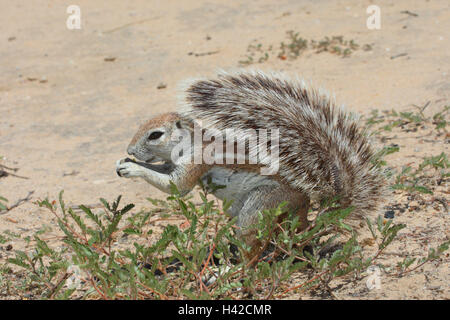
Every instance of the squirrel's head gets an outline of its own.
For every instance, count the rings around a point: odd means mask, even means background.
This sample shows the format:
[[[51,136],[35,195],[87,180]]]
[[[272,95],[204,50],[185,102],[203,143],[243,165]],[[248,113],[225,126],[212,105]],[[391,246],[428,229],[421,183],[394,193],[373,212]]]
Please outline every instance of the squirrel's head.
[[[135,157],[138,160],[149,163],[162,161],[167,162],[171,162],[171,152],[177,142],[171,140],[172,133],[177,129],[181,129],[182,123],[183,122],[177,113],[165,113],[156,116],[141,125],[138,131],[133,138],[127,149],[128,154]]]

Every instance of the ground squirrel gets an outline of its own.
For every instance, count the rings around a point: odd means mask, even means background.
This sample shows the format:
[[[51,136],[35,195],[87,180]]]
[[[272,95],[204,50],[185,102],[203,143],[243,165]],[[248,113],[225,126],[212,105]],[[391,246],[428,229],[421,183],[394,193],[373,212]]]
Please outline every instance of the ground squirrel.
[[[177,113],[166,113],[154,117],[141,126],[126,150],[139,161],[124,159],[117,161],[116,170],[120,177],[140,177],[164,192],[170,192],[170,182],[174,183],[182,194],[189,193],[198,182],[207,180],[225,187],[214,191],[216,197],[233,201],[229,213],[237,218],[238,235],[254,248],[253,254],[259,252],[259,243],[252,228],[256,223],[259,211],[275,207],[283,201],[289,202],[286,209],[299,215],[303,228],[308,226],[307,214],[311,199],[338,198],[342,207],[353,206],[352,218],[361,219],[368,210],[376,210],[384,193],[384,178],[372,162],[374,154],[367,136],[359,127],[354,116],[345,112],[324,92],[311,88],[302,81],[290,79],[282,75],[265,73],[258,71],[242,71],[233,73],[221,72],[214,78],[188,81],[182,93],[180,109]],[[279,133],[278,141],[268,143],[268,151],[271,156],[277,151],[275,161],[279,171],[271,175],[261,175],[260,168],[270,164],[267,156],[258,158],[259,162],[255,164],[219,163],[193,163],[196,150],[195,141],[180,154],[190,161],[174,161],[174,150],[181,140],[173,139],[174,131],[187,130],[189,144],[194,140],[196,126],[201,128],[202,135],[209,129],[213,129],[227,138],[218,142],[224,145],[231,140],[233,146],[244,140],[245,161],[249,160],[248,154],[261,146],[259,136],[256,147],[250,145],[247,133],[265,129],[277,129]],[[200,153],[204,152],[213,141],[202,141]],[[234,135],[227,135],[227,129],[238,130]]]

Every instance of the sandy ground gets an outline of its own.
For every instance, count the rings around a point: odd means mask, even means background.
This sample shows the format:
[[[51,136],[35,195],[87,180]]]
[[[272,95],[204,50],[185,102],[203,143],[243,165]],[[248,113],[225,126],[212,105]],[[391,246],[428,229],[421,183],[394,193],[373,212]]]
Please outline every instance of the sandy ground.
[[[297,0],[259,1],[143,1],[87,1],[1,0],[0,25],[0,151],[3,165],[20,168],[16,173],[29,179],[11,176],[0,178],[0,194],[8,199],[11,204],[33,191],[32,200],[57,197],[60,190],[65,190],[65,200],[72,204],[96,204],[100,196],[111,200],[121,193],[126,202],[134,202],[139,207],[150,206],[145,197],[165,197],[162,193],[143,182],[120,179],[115,172],[115,161],[124,157],[127,144],[142,121],[158,112],[176,110],[177,84],[185,78],[202,75],[213,75],[218,68],[230,69],[240,67],[238,61],[245,60],[248,45],[253,41],[277,45],[286,40],[286,30],[295,30],[306,39],[321,39],[326,36],[341,35],[361,45],[371,44],[371,51],[358,50],[346,59],[327,53],[316,54],[310,50],[294,61],[273,58],[251,67],[297,74],[335,93],[338,101],[345,104],[348,109],[368,115],[371,109],[403,111],[430,101],[427,111],[431,114],[450,104],[450,12],[448,0],[413,1],[409,0],[376,1],[381,9],[381,30],[369,30],[366,26],[366,9],[373,1],[301,1]],[[369,293],[365,298],[449,298],[450,273],[447,259],[444,264],[386,284],[384,289]],[[0,216],[0,232],[7,230],[29,236],[44,224],[52,224],[50,217],[30,201]],[[422,157],[448,151],[448,143],[418,145],[413,141],[400,141],[401,151],[389,159],[393,164],[420,163]],[[439,230],[435,241],[448,237],[449,214],[424,211],[414,215],[405,214],[400,220],[413,226],[427,228],[432,221]],[[75,2],[81,9],[82,29],[70,31],[66,26],[66,8]],[[356,299],[350,286],[340,295]],[[410,246],[413,251],[423,246],[418,242]],[[434,290],[428,289],[429,281],[434,281]],[[166,88],[157,88],[163,82]],[[8,254],[1,250],[4,259]]]

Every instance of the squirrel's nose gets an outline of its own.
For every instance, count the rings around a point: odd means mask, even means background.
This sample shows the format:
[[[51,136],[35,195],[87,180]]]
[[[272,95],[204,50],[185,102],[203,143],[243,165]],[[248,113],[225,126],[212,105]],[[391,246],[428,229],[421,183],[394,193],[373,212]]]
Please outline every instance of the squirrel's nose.
[[[128,154],[130,155],[134,155],[135,150],[134,146],[130,146],[132,145],[128,146],[127,151]]]

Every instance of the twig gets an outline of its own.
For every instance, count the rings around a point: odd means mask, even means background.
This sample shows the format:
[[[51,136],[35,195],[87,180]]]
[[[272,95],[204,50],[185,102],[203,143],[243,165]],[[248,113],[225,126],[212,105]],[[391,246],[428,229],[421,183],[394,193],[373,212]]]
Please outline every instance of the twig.
[[[189,52],[188,55],[194,55],[195,57],[199,57],[204,56],[216,54],[220,52],[219,50],[215,50],[217,51],[212,51],[201,53],[197,53]]]
[[[418,14],[412,12],[408,10],[404,10],[404,11],[399,12],[405,14],[415,17],[418,17]]]
[[[287,292],[298,289],[306,285],[307,284],[312,282],[318,279],[319,277],[321,280],[321,276],[329,272],[331,270],[326,270],[321,273],[317,275],[311,279],[297,286],[290,288],[286,289],[278,298],[279,298],[285,295]]]
[[[427,101],[424,105],[423,107],[418,106],[414,104],[411,105],[419,109],[419,111],[421,115],[424,120],[427,120],[423,113],[424,110],[430,105],[431,101]]]
[[[268,300],[269,300],[273,298],[273,294],[275,290],[278,286],[280,281],[279,282],[279,278],[275,278],[277,279],[273,279],[273,282],[270,290],[266,297],[263,299]]]
[[[63,173],[63,177],[68,176],[72,176],[76,175],[80,173],[79,171],[73,170],[72,172],[68,173]]]
[[[18,171],[18,168],[11,168],[4,165],[0,164],[0,169],[3,169],[1,168],[8,170],[10,170],[16,172]]]
[[[12,210],[13,209],[26,202],[30,200],[31,199],[31,195],[34,193],[34,189],[33,191],[30,191],[26,197],[18,200],[16,203],[11,206],[7,208],[7,210],[1,213],[0,214],[5,214]]]
[[[27,179],[28,181],[29,177],[22,176],[10,173],[7,173],[7,175],[9,175],[19,178],[23,179]]]
[[[20,169],[18,168],[16,168],[8,167],[4,165],[0,164],[0,177],[5,177],[9,175],[24,179],[30,179],[27,177],[25,177],[14,174],[6,171],[7,170],[11,171],[16,172]]]
[[[158,17],[152,17],[154,18],[150,18],[137,21],[129,23],[126,24],[106,31],[101,32],[104,34],[107,34],[112,33],[121,29],[129,27],[134,25],[141,24],[154,20],[160,18]]]
[[[48,295],[49,299],[53,299],[53,297],[56,291],[63,281],[64,281],[73,273],[70,273],[66,272],[61,278],[54,286],[52,290]]]
[[[83,206],[89,209],[95,209],[104,207],[101,205],[103,204],[99,204],[100,203],[96,204],[86,205]],[[75,206],[70,206],[69,209],[82,211],[82,210],[79,205],[73,205]]]
[[[214,251],[215,249],[215,244],[214,242],[210,248],[210,252],[203,268],[200,273],[200,278],[202,278],[205,270],[207,267]]]
[[[428,262],[433,261],[438,259],[429,259],[431,260],[426,259],[426,260],[420,263],[411,269],[402,271],[396,274],[396,276],[401,277],[408,273],[409,273],[416,270],[424,265]]]
[[[405,56],[409,55],[406,53],[401,53],[390,57],[390,59],[393,59],[391,60],[395,59],[399,57]]]
[[[168,297],[162,293],[159,292],[145,285],[141,282],[138,282],[139,286],[140,285],[147,290],[151,291],[153,294],[157,294],[163,300],[168,300]],[[140,291],[137,293],[147,296],[149,298],[154,298],[150,296],[141,291]]]
[[[104,300],[110,300],[96,285],[93,279],[91,278],[89,279],[94,288],[97,292],[102,298]]]
[[[14,174],[1,169],[0,170],[0,177],[14,176],[15,177],[23,179],[28,179],[30,178]],[[14,171],[16,171],[15,169]]]

